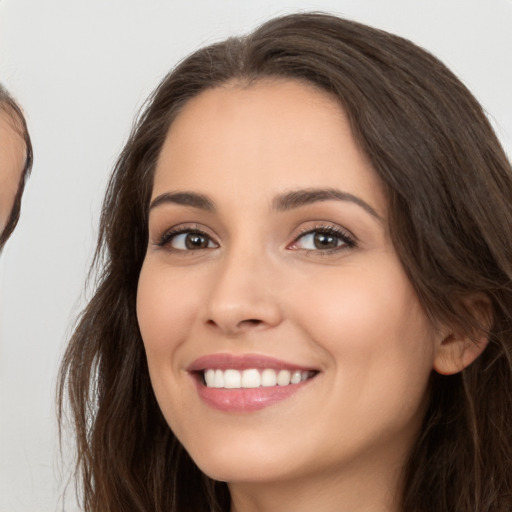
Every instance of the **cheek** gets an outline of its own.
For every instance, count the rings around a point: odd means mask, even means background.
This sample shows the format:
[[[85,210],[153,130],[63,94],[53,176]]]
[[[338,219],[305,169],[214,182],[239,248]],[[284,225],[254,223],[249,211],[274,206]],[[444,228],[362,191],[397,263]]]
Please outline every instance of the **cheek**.
[[[417,396],[424,394],[433,363],[435,344],[435,333],[401,267],[393,261],[389,264],[378,266],[374,272],[370,264],[359,267],[354,266],[318,279],[314,283],[310,280],[302,285],[309,290],[302,295],[301,310],[296,312],[303,328],[323,348],[339,371],[335,373],[341,387],[360,397],[380,395],[371,387],[378,386],[387,393],[406,391]],[[310,304],[316,304],[315,315],[310,314]],[[357,387],[351,386],[352,382],[357,382]]]
[[[140,273],[137,294],[137,315],[139,326],[147,355],[151,373],[154,365],[161,364],[168,364],[172,359],[172,355],[185,339],[197,317],[198,295],[197,290],[192,286],[187,286],[176,278],[174,273],[166,271],[156,264],[145,262]]]
[[[180,366],[178,354],[197,317],[198,294],[194,287],[188,286],[175,277],[175,273],[171,272],[154,262],[145,262],[140,273],[137,294],[137,317],[146,355],[153,390],[162,412],[170,425],[172,418],[186,416],[187,403],[182,397],[180,377],[183,372]]]
[[[330,358],[333,371],[327,373],[330,392],[324,403],[326,417],[321,418],[323,424],[337,425],[345,432],[348,445],[358,446],[359,438],[372,439],[411,439],[415,436],[423,418],[427,402],[429,378],[433,362],[434,333],[407,280],[401,272],[391,272],[392,268],[376,281],[366,267],[366,272],[357,273],[354,269],[341,279],[326,283],[321,294],[312,290],[309,303],[317,304],[316,315],[307,315],[305,303],[302,327]]]

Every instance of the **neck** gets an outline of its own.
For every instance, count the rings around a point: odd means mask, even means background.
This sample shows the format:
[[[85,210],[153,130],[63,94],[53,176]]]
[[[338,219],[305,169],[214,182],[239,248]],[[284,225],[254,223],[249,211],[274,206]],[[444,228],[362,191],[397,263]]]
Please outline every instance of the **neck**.
[[[318,510],[325,512],[398,512],[401,492],[402,465],[379,467],[378,462],[364,468],[345,468],[341,471],[336,470],[323,474],[285,481],[240,483],[229,484],[232,501],[231,512],[280,512],[284,511],[307,512]]]

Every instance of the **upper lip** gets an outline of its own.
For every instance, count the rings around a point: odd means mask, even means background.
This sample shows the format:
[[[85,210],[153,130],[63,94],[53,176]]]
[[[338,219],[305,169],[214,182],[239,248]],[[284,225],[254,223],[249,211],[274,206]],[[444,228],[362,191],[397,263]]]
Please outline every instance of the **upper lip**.
[[[203,356],[195,360],[187,367],[187,371],[192,372],[202,371],[208,369],[219,369],[223,370],[230,369],[242,370],[247,369],[260,369],[271,368],[277,370],[293,370],[310,371],[318,369],[312,367],[288,362],[272,357],[256,354],[250,354],[238,355],[226,353],[220,353]]]

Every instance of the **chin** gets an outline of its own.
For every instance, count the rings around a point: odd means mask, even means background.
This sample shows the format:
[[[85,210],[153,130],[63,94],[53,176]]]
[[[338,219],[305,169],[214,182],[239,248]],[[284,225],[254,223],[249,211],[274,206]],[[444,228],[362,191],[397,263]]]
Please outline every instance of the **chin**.
[[[234,442],[224,443],[213,442],[202,447],[195,445],[193,450],[188,452],[200,470],[212,479],[229,483],[242,482],[264,483],[280,480],[297,472],[300,461],[292,455],[295,449],[289,450],[282,446],[286,450],[279,452],[268,447],[276,447],[275,441],[270,444],[253,439],[252,443],[245,437],[243,444]]]

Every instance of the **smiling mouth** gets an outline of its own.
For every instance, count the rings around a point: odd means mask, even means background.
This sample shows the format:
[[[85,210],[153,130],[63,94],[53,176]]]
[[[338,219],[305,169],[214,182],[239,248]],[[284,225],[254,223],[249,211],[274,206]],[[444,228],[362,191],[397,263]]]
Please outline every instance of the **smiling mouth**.
[[[281,402],[290,398],[309,385],[321,373],[318,369],[303,367],[281,360],[256,354],[235,355],[231,354],[220,353],[201,357],[196,360],[186,369],[195,382],[197,393],[204,403],[216,410],[230,414],[242,414],[255,412]]]
[[[314,377],[319,372],[304,370],[290,370],[284,369],[278,370],[270,368],[261,369],[251,368],[242,370],[230,369],[214,369],[210,368],[200,372],[203,384],[208,388],[227,389],[246,389],[280,387],[295,385],[299,384]]]
[[[216,353],[200,357],[194,361],[186,368],[187,373],[193,378],[198,395],[205,404],[223,413],[243,414],[257,411],[289,399],[302,389],[310,386],[312,382],[316,381],[321,371],[316,368],[309,367],[260,354],[244,354]]]

